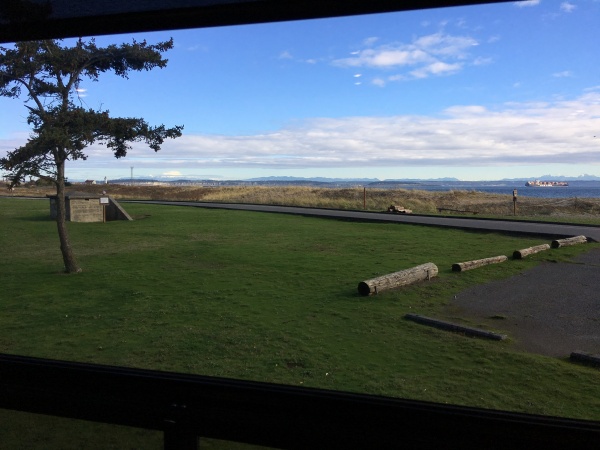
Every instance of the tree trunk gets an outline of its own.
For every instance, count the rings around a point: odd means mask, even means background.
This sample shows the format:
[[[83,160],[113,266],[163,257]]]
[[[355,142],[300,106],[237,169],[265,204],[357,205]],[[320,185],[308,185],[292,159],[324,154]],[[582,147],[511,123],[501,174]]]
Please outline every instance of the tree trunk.
[[[78,273],[82,271],[77,262],[71,246],[68,231],[66,224],[66,212],[65,189],[65,179],[64,175],[65,163],[64,161],[56,161],[57,173],[57,226],[60,243],[61,252],[62,254],[66,273]]]
[[[401,271],[389,274],[376,278],[360,282],[358,286],[358,292],[362,295],[374,295],[382,291],[410,284],[419,281],[428,280],[438,275],[438,269],[436,265],[432,263],[426,263],[415,267]]]
[[[530,247],[525,249],[517,250],[513,252],[513,259],[521,259],[529,255],[537,253],[546,250],[550,249],[550,245],[548,244],[541,244],[541,245]]]
[[[503,262],[508,259],[506,256],[502,255],[500,256],[492,257],[483,259],[470,261],[460,263],[452,264],[452,271],[464,271],[469,270],[480,267],[486,265]]]

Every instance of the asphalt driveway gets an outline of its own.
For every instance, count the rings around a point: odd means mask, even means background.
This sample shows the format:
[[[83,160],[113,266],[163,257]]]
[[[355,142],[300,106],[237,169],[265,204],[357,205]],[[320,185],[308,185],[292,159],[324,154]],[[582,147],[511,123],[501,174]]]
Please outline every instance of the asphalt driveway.
[[[449,313],[470,319],[506,334],[514,341],[516,347],[525,351],[558,357],[568,357],[572,351],[580,351],[593,354],[600,354],[600,249],[595,248],[569,263],[556,263],[546,262],[511,278],[473,287],[458,294],[448,309]]]

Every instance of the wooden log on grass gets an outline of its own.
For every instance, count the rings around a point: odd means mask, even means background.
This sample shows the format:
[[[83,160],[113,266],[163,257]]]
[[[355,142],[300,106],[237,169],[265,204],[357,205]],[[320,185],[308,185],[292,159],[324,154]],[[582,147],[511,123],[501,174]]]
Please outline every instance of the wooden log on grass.
[[[584,243],[588,242],[586,236],[580,235],[581,236],[576,236],[568,238],[555,240],[551,243],[552,248],[557,248],[565,246],[575,245]]]
[[[452,271],[464,271],[469,270],[483,266],[491,264],[500,263],[505,261],[508,259],[507,256],[502,255],[483,259],[468,261],[466,262],[456,263],[452,265]]]
[[[541,244],[541,245],[530,247],[525,249],[517,250],[513,252],[513,259],[521,259],[529,255],[533,254],[550,249],[550,245],[548,244]]]
[[[360,282],[358,286],[358,290],[359,294],[365,296],[370,295],[374,295],[380,292],[402,286],[411,284],[420,281],[428,280],[438,275],[438,269],[436,265],[432,263],[426,263],[415,267],[368,280]]]
[[[581,352],[583,351],[576,351],[571,353],[570,358],[571,361],[578,362],[588,365],[594,366],[596,367],[600,367],[600,355],[595,354],[597,355]]]
[[[453,323],[427,317],[415,314],[406,314],[404,318],[414,322],[438,328],[443,330],[462,333],[468,336],[472,336],[477,337],[494,340],[504,340],[508,336],[488,331],[464,326]]]

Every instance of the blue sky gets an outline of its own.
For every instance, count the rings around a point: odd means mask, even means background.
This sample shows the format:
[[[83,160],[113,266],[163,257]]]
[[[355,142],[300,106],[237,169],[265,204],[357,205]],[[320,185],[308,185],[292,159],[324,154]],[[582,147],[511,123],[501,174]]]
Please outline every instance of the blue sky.
[[[165,69],[132,74],[128,81],[107,74],[96,83],[83,81],[80,100],[85,107],[109,109],[112,115],[144,117],[152,124],[185,125],[184,137],[166,142],[159,154],[137,144],[125,159],[116,160],[104,146],[90,147],[88,161],[67,164],[67,176],[72,180],[129,177],[133,165],[135,177],[164,176],[222,179],[241,179],[263,176],[280,176],[396,179],[454,177],[465,180],[535,177],[545,174],[576,176],[583,174],[600,175],[600,0],[531,1],[295,22],[97,37],[101,45],[145,39],[152,43],[174,37],[175,48],[166,54],[170,62]],[[21,101],[0,99],[0,155],[24,143],[27,138],[26,110]]]

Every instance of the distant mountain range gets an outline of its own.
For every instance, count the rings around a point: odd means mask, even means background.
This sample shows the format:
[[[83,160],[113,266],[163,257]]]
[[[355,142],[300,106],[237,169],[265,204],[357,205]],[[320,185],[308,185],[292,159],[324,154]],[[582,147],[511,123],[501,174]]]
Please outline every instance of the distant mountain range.
[[[482,183],[505,182],[523,182],[532,180],[549,181],[600,181],[600,177],[592,175],[585,174],[575,177],[544,175],[538,177],[520,178],[506,178],[499,180],[471,181],[463,181],[453,177],[421,179],[388,179],[382,180],[375,178],[338,178],[316,177],[300,177],[280,176],[260,177],[241,180],[221,180],[207,179],[162,177],[144,178],[124,178],[109,180],[109,183],[124,183],[133,182],[137,184],[159,182],[173,184],[199,184],[232,185],[262,184],[267,185],[336,185],[340,186],[349,185],[373,186],[411,184],[436,183]]]
[[[528,180],[551,181],[600,181],[600,177],[592,175],[585,174],[575,177],[560,176],[548,175],[543,175],[539,177],[524,178],[508,179],[504,179],[501,181],[521,181]]]
[[[273,176],[269,177],[262,177],[249,179],[244,181],[309,181],[318,182],[349,183],[347,182],[356,183],[360,183],[364,184],[368,183],[387,182],[410,182],[433,181],[461,181],[456,178],[419,179],[389,179],[381,180],[377,178],[338,178],[316,177],[312,178],[296,177],[276,177]]]
[[[247,179],[243,181],[269,182],[274,181],[305,181],[325,183],[351,182],[360,183],[368,183],[380,181],[379,179],[375,178],[354,178],[350,179],[346,178],[338,178],[316,177],[307,178],[305,177],[299,177],[283,176],[281,177],[272,176],[268,177],[262,177]]]
[[[326,182],[332,182],[336,183],[343,182],[368,183],[387,182],[407,182],[411,183],[428,182],[460,182],[463,180],[453,177],[419,179],[410,178],[392,179],[386,179],[382,180],[375,178],[337,178],[315,177],[308,178],[300,177],[280,177],[273,176],[267,177],[252,178],[244,181],[303,181]],[[517,181],[538,180],[542,181],[546,180],[565,181],[600,181],[600,177],[592,175],[586,174],[575,177],[557,176],[548,174],[537,177],[519,178],[504,178],[500,180],[482,180],[485,181],[511,181],[509,182]]]

